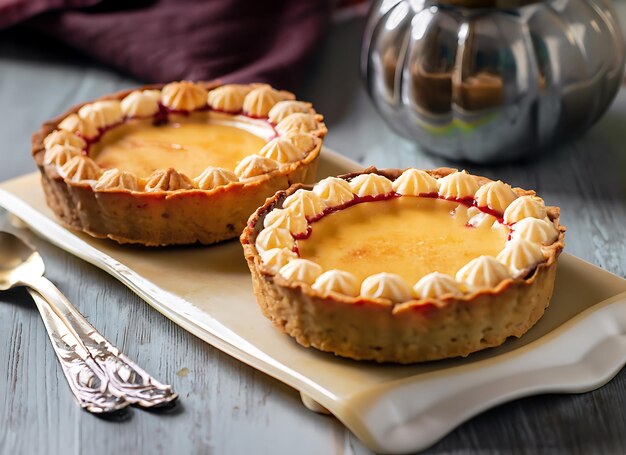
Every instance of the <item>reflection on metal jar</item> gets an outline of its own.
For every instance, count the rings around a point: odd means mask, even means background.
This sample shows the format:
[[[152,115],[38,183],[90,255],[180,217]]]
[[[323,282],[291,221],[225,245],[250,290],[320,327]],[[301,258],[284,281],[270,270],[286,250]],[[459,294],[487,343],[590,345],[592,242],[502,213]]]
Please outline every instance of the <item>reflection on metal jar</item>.
[[[625,46],[616,17],[609,0],[422,0],[380,0],[372,4],[363,40],[362,55],[362,72],[368,91],[380,113],[397,132],[416,141],[429,151],[447,158],[482,163],[500,162],[534,155],[586,131],[607,109],[617,92],[623,75]]]

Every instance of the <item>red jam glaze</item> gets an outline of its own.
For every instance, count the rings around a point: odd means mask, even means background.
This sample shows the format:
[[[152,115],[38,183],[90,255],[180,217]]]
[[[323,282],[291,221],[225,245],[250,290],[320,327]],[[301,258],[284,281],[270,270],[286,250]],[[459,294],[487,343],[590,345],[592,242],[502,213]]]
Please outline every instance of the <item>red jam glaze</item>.
[[[74,134],[84,140],[86,144],[82,151],[82,155],[89,156],[89,150],[91,145],[99,141],[103,134],[112,129],[124,123],[126,119],[121,120],[123,121],[118,122],[106,127],[102,128],[98,128],[98,132],[96,136],[92,138],[87,138],[83,136],[80,132],[75,132]]]
[[[440,197],[437,193],[437,198],[454,202],[470,207],[475,206],[475,202],[474,198],[469,197],[463,198],[450,198]]]
[[[158,105],[159,109],[153,118],[153,124],[154,126],[158,126],[162,125],[167,124],[170,111],[164,106],[159,102]],[[131,118],[127,117],[123,120],[126,121],[130,119]]]
[[[301,240],[309,238],[312,232],[312,228],[309,224],[306,231],[307,232],[296,234],[292,234],[292,236],[294,239],[295,240]]]
[[[504,223],[503,217],[503,213],[500,212],[490,208],[486,206],[479,206],[475,203],[474,202],[474,206],[478,208],[481,211],[490,215],[494,216],[500,223]]]

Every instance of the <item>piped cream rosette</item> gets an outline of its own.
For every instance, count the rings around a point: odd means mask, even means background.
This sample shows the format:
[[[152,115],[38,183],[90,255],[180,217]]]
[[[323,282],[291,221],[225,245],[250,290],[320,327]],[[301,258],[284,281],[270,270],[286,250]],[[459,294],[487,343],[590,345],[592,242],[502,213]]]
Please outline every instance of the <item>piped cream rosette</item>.
[[[316,113],[311,104],[295,100],[293,94],[275,89],[265,84],[231,84],[214,87],[187,81],[169,83],[160,89],[145,89],[132,91],[122,98],[103,99],[87,104],[59,121],[56,127],[43,140],[44,154],[43,163],[54,168],[58,175],[71,182],[91,185],[95,191],[122,190],[137,192],[200,190],[208,191],[228,185],[242,185],[268,175],[287,172],[311,153],[318,153],[322,139],[326,132],[323,117]],[[145,179],[125,172],[102,169],[89,155],[89,147],[100,139],[104,133],[133,119],[162,118],[169,113],[183,114],[206,111],[217,118],[229,118],[244,129],[259,131],[268,139],[266,145],[255,154],[247,156],[232,170],[209,167],[198,175],[188,176],[171,169],[159,169]]]
[[[425,300],[442,304],[448,298],[468,297],[478,293],[496,289],[506,281],[524,279],[552,254],[551,246],[562,238],[564,228],[558,224],[558,217],[549,218],[547,209],[543,201],[531,192],[513,188],[505,183],[476,177],[464,171],[453,171],[439,177],[426,171],[410,168],[394,179],[374,170],[345,178],[330,177],[322,180],[310,189],[298,189],[282,201],[282,207],[276,207],[265,215],[263,226],[255,240],[255,246],[260,255],[264,271],[299,283],[322,295],[337,294],[356,299],[377,299],[397,304],[414,300]],[[299,258],[295,247],[297,239],[315,227],[314,221],[328,213],[357,203],[394,197],[434,197],[461,202],[468,208],[469,226],[508,230],[508,238],[503,249],[496,257],[482,256],[472,259],[453,276],[433,271],[414,283],[405,282],[403,278],[391,273],[377,273],[366,278],[361,282],[348,270],[326,270],[311,260]]]

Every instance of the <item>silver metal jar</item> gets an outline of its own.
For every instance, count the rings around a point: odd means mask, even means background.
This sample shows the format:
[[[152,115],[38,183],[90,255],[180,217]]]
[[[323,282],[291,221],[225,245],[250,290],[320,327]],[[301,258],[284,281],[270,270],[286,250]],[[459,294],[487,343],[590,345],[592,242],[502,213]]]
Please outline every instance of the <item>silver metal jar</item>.
[[[450,159],[486,163],[500,162],[535,155],[586,131],[607,110],[621,83],[624,67],[624,42],[610,0],[380,0],[372,4],[365,31],[362,50],[362,74],[369,93],[380,113],[397,132],[420,143],[427,150]]]

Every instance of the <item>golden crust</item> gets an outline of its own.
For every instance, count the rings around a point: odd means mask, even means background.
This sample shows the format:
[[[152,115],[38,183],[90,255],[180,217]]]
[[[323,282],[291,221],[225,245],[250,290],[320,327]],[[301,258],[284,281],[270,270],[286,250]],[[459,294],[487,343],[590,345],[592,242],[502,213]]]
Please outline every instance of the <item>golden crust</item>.
[[[285,198],[305,185],[294,185],[286,191],[281,191],[259,208],[249,220],[241,238],[245,256],[252,274],[255,295],[264,315],[270,319],[277,328],[295,338],[298,343],[349,358],[382,362],[412,363],[467,355],[478,350],[500,345],[510,336],[520,337],[538,321],[549,304],[553,289],[558,257],[564,246],[564,227],[559,224],[559,208],[547,206],[548,216],[559,231],[559,238],[545,251],[549,259],[536,267],[529,277],[505,280],[494,288],[456,297],[450,295],[441,299],[412,300],[394,305],[387,300],[352,297],[334,293],[325,295],[302,283],[292,282],[277,274],[271,273],[263,264],[255,246],[255,240],[262,226],[264,216],[274,208],[281,207]],[[361,173],[376,173],[395,180],[403,170],[380,170],[369,168]],[[448,167],[427,171],[434,177],[442,177],[454,171]],[[515,188],[517,195],[535,194],[534,192]],[[483,177],[478,177],[481,184],[491,181]],[[340,177],[350,178],[360,174],[354,173]]]
[[[313,182],[323,138],[327,131],[319,115],[320,127],[315,133],[318,139],[313,149],[301,160],[281,166],[276,170],[261,176],[207,190],[196,188],[154,193],[121,189],[96,189],[86,181],[73,182],[62,178],[56,166],[44,164],[45,145],[44,140],[66,116],[79,110],[84,104],[73,107],[63,115],[43,124],[41,128],[32,138],[32,154],[42,176],[42,182],[47,202],[59,220],[69,228],[85,232],[95,237],[112,239],[120,243],[137,243],[150,246],[196,243],[209,244],[236,237],[240,234],[250,214],[265,201],[266,197],[297,182]],[[162,89],[163,85],[150,85],[109,95],[99,99],[122,99],[134,90]],[[218,82],[200,82],[207,91],[219,86]]]

